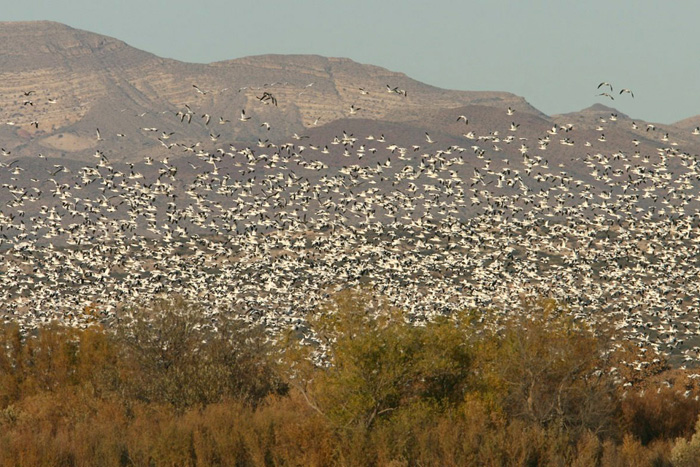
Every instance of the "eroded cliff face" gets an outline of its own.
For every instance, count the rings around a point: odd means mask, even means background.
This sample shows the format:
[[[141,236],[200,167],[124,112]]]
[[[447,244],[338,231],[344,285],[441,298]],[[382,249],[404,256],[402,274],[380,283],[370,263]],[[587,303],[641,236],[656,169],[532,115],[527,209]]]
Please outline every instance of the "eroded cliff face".
[[[54,22],[20,22],[16,23],[0,23],[0,110],[2,118],[23,127],[30,121],[40,118],[40,128],[34,128],[33,134],[39,130],[49,133],[79,121],[86,115],[93,106],[107,98],[141,106],[150,106],[163,96],[175,98],[182,86],[166,84],[177,83],[169,69],[177,66],[176,62],[159,58],[151,54],[137,50],[116,39],[75,29]]]
[[[0,22],[0,135],[3,147],[14,148],[17,155],[28,155],[38,152],[80,153],[93,150],[100,143],[95,130],[101,128],[101,141],[114,141],[128,154],[135,154],[159,144],[153,133],[174,133],[172,139],[201,137],[208,114],[214,127],[210,133],[223,139],[250,142],[262,137],[282,137],[341,119],[354,118],[400,122],[417,120],[428,109],[455,108],[471,104],[512,108],[539,115],[523,98],[504,92],[468,92],[439,89],[416,81],[403,74],[346,59],[304,55],[265,55],[207,64],[190,64],[162,58],[134,48],[114,38],[75,29],[59,23],[39,22]],[[241,125],[238,119],[243,108],[253,124]],[[277,105],[258,100],[266,92],[274,95]],[[191,123],[183,126],[179,112],[186,113]],[[261,125],[269,122],[272,132]],[[388,86],[405,93],[388,91]]]

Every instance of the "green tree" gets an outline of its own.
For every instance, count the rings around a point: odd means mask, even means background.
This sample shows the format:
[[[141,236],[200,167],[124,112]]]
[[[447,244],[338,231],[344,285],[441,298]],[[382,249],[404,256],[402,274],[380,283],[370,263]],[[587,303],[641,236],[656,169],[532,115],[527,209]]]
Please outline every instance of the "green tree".
[[[398,311],[383,305],[372,295],[363,291],[353,290],[338,295],[323,308],[316,311],[310,325],[320,343],[318,347],[295,348],[292,357],[291,367],[296,370],[290,379],[303,393],[313,407],[338,426],[361,426],[369,428],[380,418],[388,416],[401,407],[420,400],[442,403],[461,401],[470,384],[472,354],[466,320],[444,318],[420,325],[408,325]],[[325,353],[324,365],[314,368],[303,362],[314,350]]]

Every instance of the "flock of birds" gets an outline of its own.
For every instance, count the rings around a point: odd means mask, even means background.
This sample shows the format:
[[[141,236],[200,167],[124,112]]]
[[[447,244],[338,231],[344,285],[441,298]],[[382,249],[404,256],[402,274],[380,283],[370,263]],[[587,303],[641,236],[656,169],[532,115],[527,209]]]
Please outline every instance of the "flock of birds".
[[[528,311],[527,298],[549,297],[560,301],[575,319],[616,327],[620,335],[670,356],[679,364],[695,366],[700,356],[700,162],[662,132],[619,120],[614,114],[595,123],[599,132],[624,123],[635,136],[626,147],[607,147],[605,137],[575,144],[576,124],[529,129],[540,133],[537,142],[516,137],[523,129],[513,108],[503,109],[504,126],[487,132],[472,131],[474,116],[453,116],[464,127],[463,144],[443,146],[428,134],[416,136],[415,144],[396,144],[383,135],[340,133],[327,141],[296,135],[291,141],[243,146],[223,143],[213,134],[188,144],[167,142],[172,135],[152,128],[167,154],[134,162],[111,162],[108,152],[99,148],[107,129],[97,130],[98,147],[92,164],[43,159],[45,178],[28,177],[29,161],[4,150],[0,165],[0,198],[6,201],[0,212],[0,316],[7,322],[18,322],[26,332],[54,319],[77,327],[112,319],[148,301],[177,294],[201,304],[207,314],[234,312],[252,322],[263,323],[272,335],[294,328],[313,342],[305,321],[333,292],[364,285],[405,311],[407,321],[418,323],[462,309],[478,309],[484,319]],[[204,111],[189,104],[172,117],[183,126]],[[214,115],[221,125],[247,125],[251,116],[242,111],[237,121]],[[638,137],[654,143],[655,151],[638,151]],[[277,106],[277,99],[268,91],[258,101]],[[407,91],[387,85],[387,91],[406,97]],[[194,85],[194,93],[208,92]]]

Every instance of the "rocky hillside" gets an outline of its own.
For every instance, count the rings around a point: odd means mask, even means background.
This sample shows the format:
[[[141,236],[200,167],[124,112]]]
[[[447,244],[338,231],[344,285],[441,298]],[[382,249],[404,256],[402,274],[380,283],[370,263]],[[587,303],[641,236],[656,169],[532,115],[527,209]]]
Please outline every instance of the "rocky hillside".
[[[419,119],[426,111],[475,104],[505,108],[511,107],[519,111],[540,114],[522,98],[505,92],[469,92],[444,90],[415,81],[405,75],[374,66],[359,64],[348,59],[298,55],[292,56],[266,55],[207,64],[190,64],[162,58],[136,49],[116,39],[76,29],[54,22],[0,22],[0,120],[0,139],[3,147],[17,155],[26,156],[39,153],[50,156],[67,156],[81,159],[108,141],[128,157],[159,146],[156,135],[173,133],[171,142],[209,134],[227,141],[255,141],[259,138],[281,138],[344,118],[378,119],[401,122]],[[239,120],[241,108],[251,120],[245,125]],[[277,106],[270,99],[259,100],[266,92],[274,96]],[[208,132],[205,123],[207,113],[211,119]],[[182,126],[181,121],[183,115],[191,124]]]

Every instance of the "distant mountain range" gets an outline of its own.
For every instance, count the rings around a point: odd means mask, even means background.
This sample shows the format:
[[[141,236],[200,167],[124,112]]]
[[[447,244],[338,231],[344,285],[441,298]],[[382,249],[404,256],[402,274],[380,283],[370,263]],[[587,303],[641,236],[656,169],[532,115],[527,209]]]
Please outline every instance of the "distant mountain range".
[[[109,151],[116,160],[138,160],[172,143],[193,144],[214,140],[234,144],[290,140],[294,135],[331,137],[341,129],[357,128],[372,133],[392,128],[394,143],[417,144],[426,132],[448,144],[464,144],[465,122],[455,120],[460,115],[466,115],[475,134],[512,123],[521,124],[524,137],[527,129],[538,133],[551,125],[573,123],[595,136],[595,119],[617,114],[620,121],[630,118],[600,103],[576,113],[549,117],[530,105],[524,98],[505,92],[473,92],[446,90],[424,84],[399,73],[346,59],[304,55],[263,55],[207,64],[192,64],[159,57],[134,48],[121,41],[54,22],[0,22],[0,145],[14,156],[42,155],[80,160],[88,159],[96,150]],[[699,123],[699,116],[669,126],[664,130],[680,138]],[[607,131],[609,139],[631,140],[629,128]],[[240,121],[242,109],[249,120]],[[509,107],[516,116],[506,114]]]
[[[359,64],[348,59],[298,55],[294,56],[270,55],[244,58],[205,65],[185,63],[159,57],[136,49],[116,39],[72,28],[57,22],[0,22],[0,62],[3,78],[0,86],[0,137],[4,147],[14,148],[17,154],[26,155],[39,152],[50,155],[61,153],[74,155],[97,148],[96,128],[100,128],[103,140],[115,143],[126,153],[140,152],[159,142],[145,128],[158,128],[157,134],[175,132],[173,141],[203,134],[206,113],[211,116],[210,131],[228,141],[254,142],[259,138],[286,137],[310,127],[348,118],[404,122],[419,119],[426,111],[474,104],[502,107],[542,115],[522,98],[509,93],[448,91],[427,85],[379,67]],[[191,108],[191,125],[182,126],[176,112],[188,112],[185,103]],[[266,91],[274,97],[278,105],[259,101]],[[242,108],[251,119],[246,126],[238,121]],[[387,85],[405,93],[388,92]],[[264,122],[270,123],[270,131],[260,124]]]

